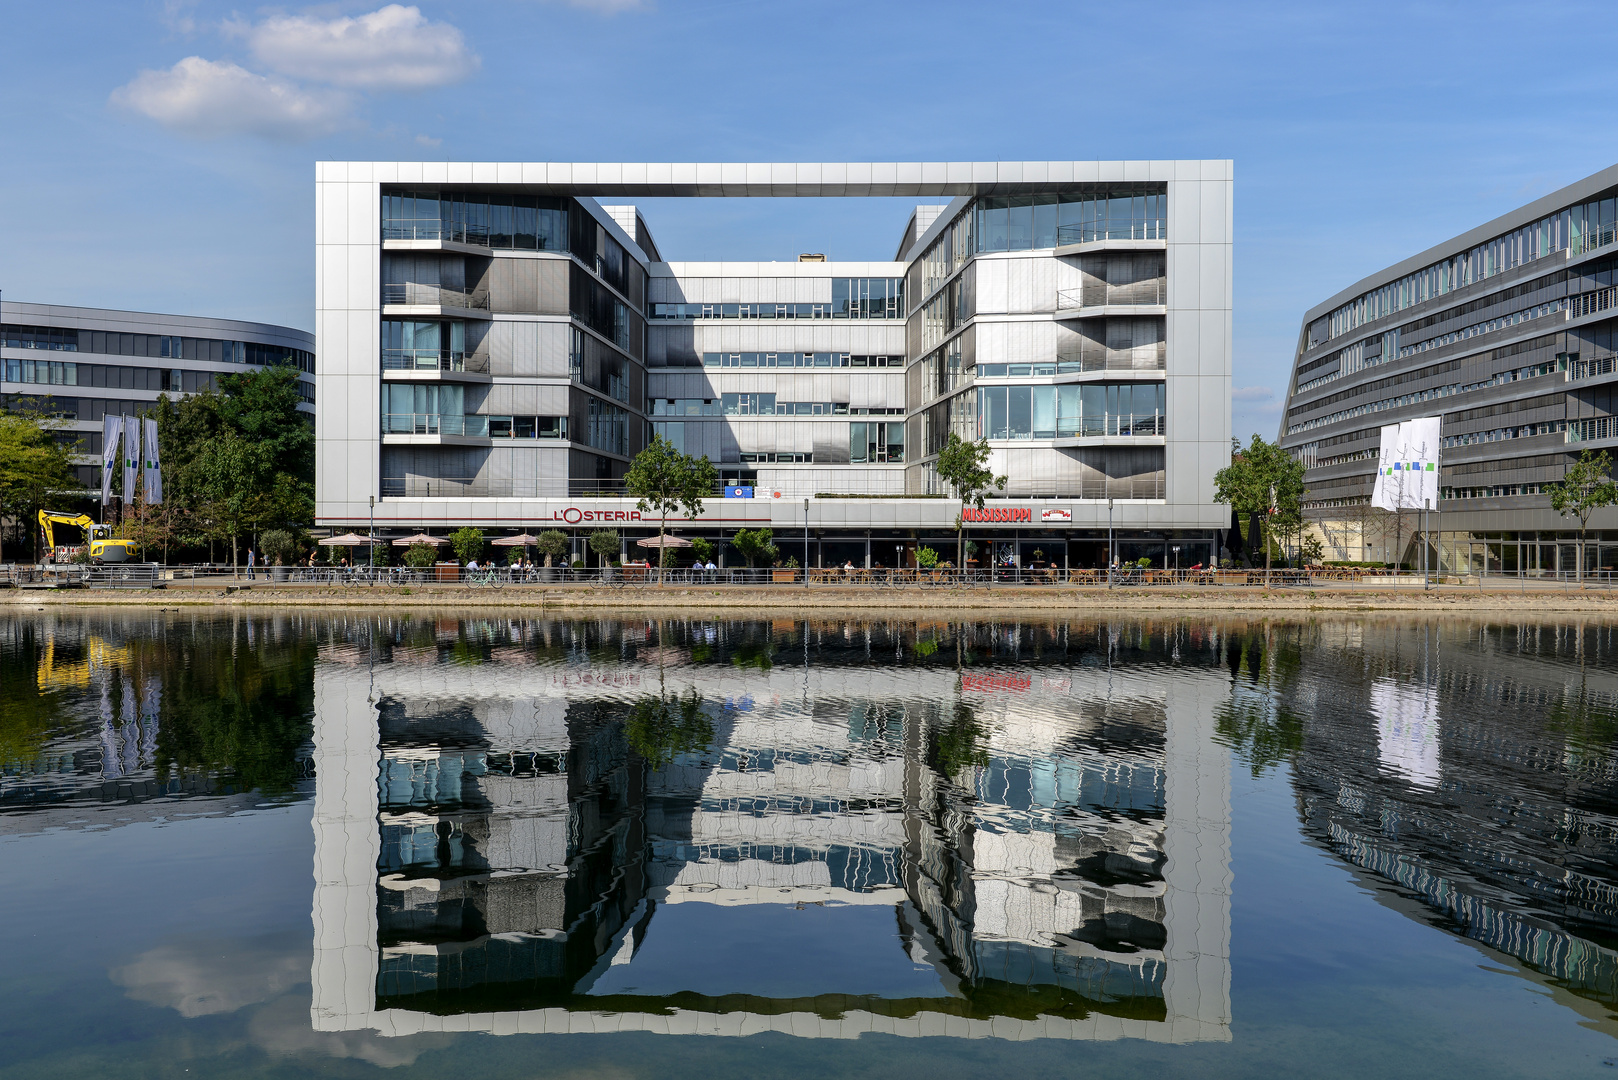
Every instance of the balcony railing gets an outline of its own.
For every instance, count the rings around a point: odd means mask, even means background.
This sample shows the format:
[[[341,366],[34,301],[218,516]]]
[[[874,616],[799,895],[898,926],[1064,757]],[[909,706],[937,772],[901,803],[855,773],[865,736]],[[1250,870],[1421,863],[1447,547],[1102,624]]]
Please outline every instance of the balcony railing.
[[[446,498],[575,498],[598,497],[622,498],[628,496],[623,479],[589,479],[554,477],[487,478],[479,477],[412,477],[382,478],[380,494],[385,497]],[[724,496],[723,483],[717,483],[711,494],[715,499]]]
[[[476,294],[469,290],[457,289],[437,285],[414,283],[391,283],[382,285],[382,304],[387,305],[408,305],[448,307],[485,310],[489,308],[488,294]]]
[[[1129,222],[1092,222],[1059,226],[1057,240],[1059,246],[1110,240],[1166,240],[1166,218],[1136,220]]]
[[[382,235],[383,240],[446,241],[481,246],[489,246],[489,232],[486,226],[472,225],[456,222],[445,222],[438,218],[421,218],[417,219],[386,219],[383,224]]]
[[[468,356],[460,351],[424,349],[383,349],[382,354],[382,369],[387,370],[430,371],[488,373],[488,360],[486,356],[476,355]]]
[[[488,416],[428,413],[390,413],[381,415],[381,434],[424,435],[445,435],[488,438],[489,431]]]
[[[1164,342],[1157,342],[1149,355],[1143,356],[1134,350],[1099,347],[1090,349],[1059,350],[1056,362],[1057,374],[1066,374],[1105,371],[1164,370],[1166,366],[1166,346]]]
[[[1614,374],[1618,369],[1618,357],[1606,357],[1587,360],[1578,360],[1569,366],[1569,380],[1579,380]]]
[[[991,440],[1023,440],[1063,438],[1160,436],[1166,435],[1166,417],[1160,413],[1146,414],[1105,414],[1055,418],[1055,428],[1031,428],[1019,430],[1008,427],[998,430],[988,429],[981,431],[981,435]]]
[[[1618,416],[1602,417],[1569,421],[1566,433],[1566,441],[1572,443],[1613,439],[1618,437]]]
[[[1057,306],[1059,310],[1107,306],[1158,306],[1166,304],[1166,282],[1160,278],[1120,285],[1096,286],[1059,290]]]

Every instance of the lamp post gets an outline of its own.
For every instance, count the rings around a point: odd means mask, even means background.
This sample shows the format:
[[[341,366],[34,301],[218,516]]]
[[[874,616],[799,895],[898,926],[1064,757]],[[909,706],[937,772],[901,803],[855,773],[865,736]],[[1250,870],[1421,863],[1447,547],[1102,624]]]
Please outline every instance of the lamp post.
[[[374,571],[375,546],[374,525],[374,517],[375,495],[369,495],[369,512],[370,516],[368,529],[369,549],[368,555],[370,568]]]
[[[1174,545],[1172,549],[1174,557],[1174,564],[1173,569],[1177,577],[1178,569],[1178,556],[1180,549],[1180,545]]]
[[[807,590],[809,583],[808,565],[809,551],[809,520],[810,498],[805,497],[803,501],[805,514],[804,525],[805,555],[803,562],[803,584]]]
[[[1109,523],[1108,528],[1108,550],[1107,554],[1108,584],[1109,590],[1113,588],[1113,572],[1115,563],[1114,522],[1113,512],[1114,508],[1114,498],[1108,497],[1108,506]]]

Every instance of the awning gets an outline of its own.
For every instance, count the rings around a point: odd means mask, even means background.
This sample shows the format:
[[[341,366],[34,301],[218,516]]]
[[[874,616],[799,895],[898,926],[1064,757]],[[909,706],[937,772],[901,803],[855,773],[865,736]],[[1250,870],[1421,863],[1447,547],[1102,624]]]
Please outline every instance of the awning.
[[[348,533],[319,540],[318,543],[323,546],[371,546],[381,543],[368,537],[352,533]]]
[[[436,537],[423,533],[418,533],[392,541],[392,546],[409,547],[418,544],[426,544],[436,546],[444,544],[448,542],[446,538]]]
[[[688,548],[692,546],[691,541],[669,534],[661,538],[654,536],[636,542],[639,546],[653,548]]]

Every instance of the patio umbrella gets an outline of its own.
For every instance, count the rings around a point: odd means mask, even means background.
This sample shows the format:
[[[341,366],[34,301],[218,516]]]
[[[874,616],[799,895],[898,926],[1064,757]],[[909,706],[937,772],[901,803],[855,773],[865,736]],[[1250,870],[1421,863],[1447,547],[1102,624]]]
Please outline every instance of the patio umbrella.
[[[392,541],[393,546],[410,547],[419,544],[427,544],[435,546],[441,545],[447,542],[446,538],[435,537],[424,533],[418,533]]]
[[[655,536],[637,541],[638,546],[653,548],[688,548],[692,547],[691,541],[672,535],[666,535],[661,538]]]
[[[322,546],[371,546],[379,542],[371,538],[352,533],[342,534],[317,541]]]
[[[538,537],[528,533],[524,532],[513,536],[501,537],[491,541],[492,545],[513,547],[520,546],[524,547],[531,546],[537,543]]]

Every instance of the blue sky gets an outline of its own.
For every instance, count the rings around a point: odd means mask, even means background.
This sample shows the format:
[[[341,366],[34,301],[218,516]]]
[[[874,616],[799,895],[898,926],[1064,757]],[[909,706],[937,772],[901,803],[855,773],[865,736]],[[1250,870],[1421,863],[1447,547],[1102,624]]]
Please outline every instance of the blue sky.
[[[494,0],[260,8],[178,0],[78,1],[5,7],[6,62],[0,66],[0,289],[12,299],[253,318],[311,328],[313,320],[312,163],[318,159],[593,160],[873,160],[1231,158],[1236,161],[1235,432],[1272,437],[1302,311],[1358,278],[1618,160],[1609,70],[1615,35],[1608,5],[1364,4],[872,3],[868,5],[670,0]],[[895,200],[695,200],[655,204],[649,222],[667,258],[785,259],[807,249],[846,259],[890,258],[909,205]]]

